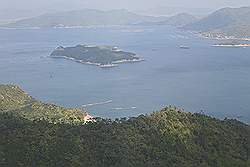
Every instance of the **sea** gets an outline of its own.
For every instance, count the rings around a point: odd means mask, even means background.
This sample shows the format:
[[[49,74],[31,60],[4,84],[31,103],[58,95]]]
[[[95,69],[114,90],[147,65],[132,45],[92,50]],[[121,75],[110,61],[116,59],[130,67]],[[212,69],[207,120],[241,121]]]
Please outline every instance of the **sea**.
[[[20,29],[0,29],[0,84],[16,84],[35,98],[44,102],[72,108],[82,108],[92,115],[97,117],[110,118],[133,117],[143,114],[149,114],[170,105],[184,109],[189,112],[197,112],[209,115],[220,119],[231,118],[250,123],[250,48],[228,48],[212,47],[212,45],[219,42],[214,40],[201,38],[198,34],[167,26],[105,26],[101,27],[68,28]],[[82,64],[69,60],[49,58],[50,53],[58,46],[74,46],[79,44],[96,45],[107,45],[118,46],[121,50],[135,53],[146,61],[123,64],[113,68],[102,68],[92,65]],[[184,49],[179,46],[186,46],[190,49]]]

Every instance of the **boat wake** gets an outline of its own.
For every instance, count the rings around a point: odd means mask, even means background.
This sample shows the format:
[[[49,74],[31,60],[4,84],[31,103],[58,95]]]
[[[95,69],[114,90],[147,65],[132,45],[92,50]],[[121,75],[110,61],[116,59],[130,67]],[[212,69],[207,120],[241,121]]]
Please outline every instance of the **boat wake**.
[[[128,108],[119,107],[115,108],[112,108],[112,110],[127,110],[136,109],[138,107],[130,107]]]
[[[108,100],[108,101],[99,102],[95,103],[91,103],[82,105],[82,107],[89,107],[98,105],[102,105],[110,103],[112,103],[112,100]]]

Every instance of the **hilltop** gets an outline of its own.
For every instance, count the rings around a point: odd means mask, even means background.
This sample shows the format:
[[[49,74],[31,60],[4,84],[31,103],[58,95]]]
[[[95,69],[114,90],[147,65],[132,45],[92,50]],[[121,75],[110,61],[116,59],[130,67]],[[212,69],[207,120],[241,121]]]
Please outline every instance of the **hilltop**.
[[[250,151],[250,127],[236,120],[219,120],[202,114],[186,112],[175,107],[167,107],[158,112],[127,119],[125,118],[115,120],[96,118],[96,121],[88,124],[68,124],[63,123],[57,124],[51,123],[46,119],[38,120],[30,119],[30,117],[24,117],[17,112],[3,112],[3,110],[8,110],[18,109],[25,104],[32,102],[33,104],[33,99],[16,86],[2,85],[0,90],[1,96],[0,131],[1,129],[0,142],[0,166],[86,166],[93,167],[97,166],[108,167],[129,167],[127,166],[136,167],[184,166],[221,167],[248,167],[250,164],[249,149]],[[32,112],[33,116],[40,115],[40,110]],[[31,111],[22,107],[22,111]],[[47,108],[47,112],[51,112],[51,108]]]

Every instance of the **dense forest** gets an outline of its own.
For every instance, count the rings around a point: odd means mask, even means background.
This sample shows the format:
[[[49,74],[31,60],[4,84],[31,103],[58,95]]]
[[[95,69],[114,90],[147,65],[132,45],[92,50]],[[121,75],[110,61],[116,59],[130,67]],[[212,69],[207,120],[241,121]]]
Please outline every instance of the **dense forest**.
[[[143,115],[132,118],[124,118],[115,120],[96,118],[97,121],[86,123],[80,121],[58,121],[55,116],[56,110],[60,113],[65,113],[65,119],[60,115],[59,120],[69,120],[67,109],[61,108],[57,110],[48,108],[44,107],[40,108],[30,107],[28,102],[45,104],[38,102],[15,86],[1,86],[0,97],[0,166],[23,166],[27,167],[32,166],[69,166],[104,167],[155,167],[159,166],[166,167],[197,167],[250,167],[250,127],[247,125],[236,120],[226,119],[220,120],[198,113],[190,113],[171,106],[165,108],[160,111],[147,115]],[[19,93],[15,97],[14,93]]]

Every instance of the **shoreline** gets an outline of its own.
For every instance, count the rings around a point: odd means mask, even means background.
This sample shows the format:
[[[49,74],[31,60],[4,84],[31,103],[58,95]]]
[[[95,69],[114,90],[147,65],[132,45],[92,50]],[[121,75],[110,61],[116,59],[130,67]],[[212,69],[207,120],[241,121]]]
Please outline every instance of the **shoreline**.
[[[56,27],[58,26],[40,27],[33,26],[27,27],[13,27],[1,26],[0,24],[0,29],[19,30],[23,30],[28,29],[26,30],[33,29],[84,29],[101,28],[111,28],[109,27],[113,28],[131,26],[129,25],[124,24],[119,25],[121,24],[114,25],[116,24],[112,25],[91,25],[75,26],[65,26],[59,27],[61,26]]]
[[[109,68],[118,67],[118,64],[131,63],[140,62],[145,60],[140,58],[138,59],[123,59],[118,61],[114,61],[110,64],[106,64],[96,63],[90,62],[88,61],[86,62],[82,60],[78,60],[74,58],[65,56],[50,56],[48,57],[55,58],[60,58],[73,61],[79,63],[89,65],[94,65],[101,68]]]
[[[202,38],[214,40],[231,40],[246,41],[250,41],[250,37],[241,37],[227,36],[220,34],[214,35],[206,33],[199,33]]]
[[[240,44],[234,45],[230,45],[224,44],[226,45],[222,44],[215,44],[211,46],[216,47],[230,47],[234,48],[245,47],[250,47],[250,44]]]

